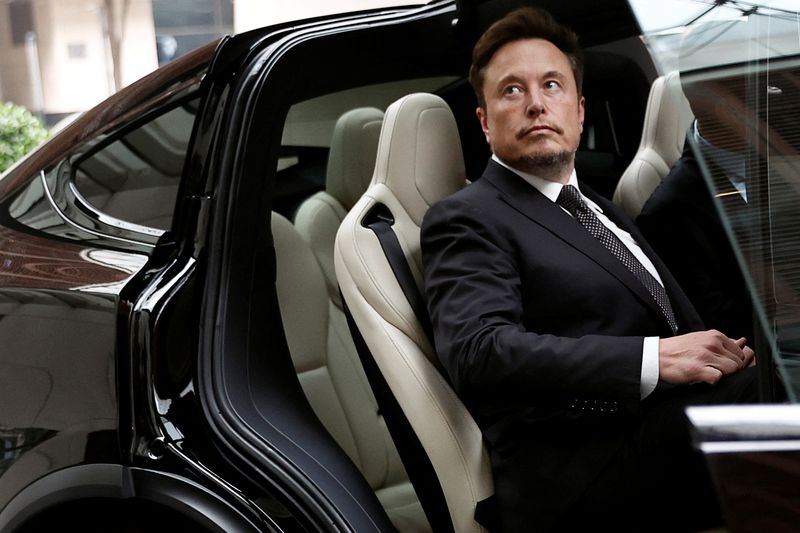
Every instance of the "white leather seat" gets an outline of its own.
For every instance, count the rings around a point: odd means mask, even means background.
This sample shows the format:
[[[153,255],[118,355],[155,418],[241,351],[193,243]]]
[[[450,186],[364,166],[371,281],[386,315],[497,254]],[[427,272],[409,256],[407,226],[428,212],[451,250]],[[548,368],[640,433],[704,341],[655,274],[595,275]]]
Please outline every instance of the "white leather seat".
[[[372,177],[383,114],[378,108],[355,108],[345,113],[337,120],[331,142],[327,165],[325,189],[313,195],[301,204],[294,217],[295,227],[311,247],[324,272],[329,293],[334,302],[341,308],[339,289],[335,274],[333,254],[336,231],[347,213],[366,190]]]
[[[394,275],[374,233],[361,224],[378,205],[384,205],[395,219],[392,228],[400,242],[417,284],[421,288],[420,224],[426,211],[433,203],[466,185],[465,172],[456,122],[447,104],[436,95],[416,93],[398,100],[387,109],[380,137],[375,173],[369,188],[344,219],[337,235],[335,254],[336,273],[345,301],[360,332],[377,365],[435,470],[456,532],[484,531],[474,519],[476,503],[494,494],[488,455],[478,426],[439,371],[436,354]]]
[[[680,157],[683,149],[686,132],[693,119],[693,115],[688,102],[681,88],[678,71],[673,71],[656,79],[652,84],[645,115],[642,137],[638,151],[618,182],[613,198],[614,203],[618,205],[630,216],[636,218],[644,204],[661,181],[668,173],[671,167]]]
[[[336,232],[349,209],[353,206],[367,188],[372,177],[383,114],[382,110],[367,107],[353,109],[345,113],[337,120],[331,142],[326,173],[326,188],[307,199],[299,206],[294,218],[294,228],[310,248],[323,274],[329,303],[334,305],[329,310],[329,337],[336,345],[328,344],[328,361],[317,360],[316,368],[327,367],[332,374],[334,387],[352,400],[338,403],[336,397],[328,394],[315,404],[315,410],[336,439],[351,456],[370,482],[398,530],[412,532],[430,530],[416,494],[400,461],[397,451],[381,416],[374,417],[378,407],[363,371],[344,316],[338,284],[335,275],[333,255]],[[384,458],[393,471],[391,476],[376,476],[374,470],[382,471],[385,467],[373,464],[374,460],[360,458],[353,452],[352,439],[361,440],[362,455],[366,453]],[[306,390],[308,397],[317,396],[327,388],[325,383],[307,381]],[[319,285],[307,288],[322,298]],[[299,260],[293,268],[309,269]],[[296,332],[298,337],[309,333],[308,329]],[[297,316],[298,323],[304,319]]]
[[[281,313],[290,353],[302,387],[313,409],[325,427],[360,470],[376,493],[395,526],[400,532],[425,532],[430,530],[423,511],[394,446],[363,371],[342,310],[334,304],[328,293],[324,276],[309,247],[288,219],[272,212],[272,229],[277,265],[276,285]]]

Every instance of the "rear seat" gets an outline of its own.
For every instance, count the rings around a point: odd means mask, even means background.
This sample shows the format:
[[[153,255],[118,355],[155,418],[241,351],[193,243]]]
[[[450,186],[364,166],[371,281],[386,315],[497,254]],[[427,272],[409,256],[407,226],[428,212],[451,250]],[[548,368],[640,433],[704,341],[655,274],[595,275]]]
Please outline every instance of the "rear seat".
[[[272,213],[272,228],[277,260],[277,291],[288,343],[298,377],[310,403],[325,427],[362,472],[384,507],[396,528],[402,532],[430,532],[430,527],[389,434],[357,355],[342,308],[333,265],[333,253],[335,234],[347,210],[360,198],[371,178],[383,113],[377,109],[363,108],[345,113],[337,123],[331,146],[325,190],[306,200],[298,209],[294,225],[278,213]]]
[[[673,71],[653,81],[648,100],[640,145],[636,154],[618,182],[613,198],[614,203],[618,205],[633,219],[637,216],[647,200],[663,178],[668,174],[671,167],[680,157],[683,149],[686,132],[694,118],[688,102],[681,88],[678,71]]]
[[[403,468],[374,398],[351,339],[344,314],[329,297],[324,276],[310,248],[289,220],[273,211],[272,228],[277,264],[277,292],[287,340],[297,374],[309,402],[325,427],[362,472],[400,532],[429,531],[421,506]]]
[[[347,305],[379,372],[386,382],[386,395],[395,400],[400,412],[393,420],[392,401],[387,402],[389,423],[400,422],[396,428],[411,442],[421,444],[420,459],[412,472],[428,496],[425,501],[436,530],[481,533],[487,531],[476,521],[491,522],[493,485],[488,453],[479,427],[439,370],[439,361],[420,320],[373,230],[367,227],[380,214],[392,216],[391,232],[396,236],[417,289],[422,292],[422,264],[420,248],[420,227],[424,214],[430,205],[466,185],[463,156],[455,119],[447,103],[436,95],[417,93],[403,97],[388,107],[381,135],[374,177],[367,191],[350,211],[340,227],[335,248],[336,271]]]
[[[328,290],[331,297],[338,307],[342,307],[335,273],[333,255],[336,232],[349,209],[357,202],[370,183],[374,168],[379,136],[384,113],[376,108],[356,108],[343,114],[337,121],[331,142],[326,173],[326,188],[307,199],[299,207],[294,217],[294,225],[309,244],[325,275]]]

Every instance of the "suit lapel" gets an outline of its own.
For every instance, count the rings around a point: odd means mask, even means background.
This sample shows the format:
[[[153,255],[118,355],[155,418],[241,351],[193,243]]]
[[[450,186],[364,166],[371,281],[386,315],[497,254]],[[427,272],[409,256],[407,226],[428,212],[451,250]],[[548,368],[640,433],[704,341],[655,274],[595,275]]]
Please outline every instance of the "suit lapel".
[[[619,227],[630,234],[653,264],[659,275],[672,305],[674,314],[679,326],[679,332],[693,331],[703,329],[702,321],[691,303],[667,267],[650,246],[633,221],[611,202],[599,195],[590,188],[581,185],[582,191],[602,208],[605,214]]]
[[[598,240],[587,232],[585,228],[557,205],[520,177],[491,160],[481,179],[485,179],[501,192],[500,199],[535,223],[543,227],[560,239],[582,253],[590,260],[596,263],[617,279],[659,317],[667,331],[671,331],[665,317],[653,298],[641,282]],[[581,190],[601,207],[610,219],[623,229],[632,234],[637,241],[641,243],[643,239],[633,225],[618,214],[615,209],[608,209],[610,203],[594,194],[581,184]],[[642,247],[648,257],[653,257],[652,249]],[[660,275],[663,269],[657,267]]]

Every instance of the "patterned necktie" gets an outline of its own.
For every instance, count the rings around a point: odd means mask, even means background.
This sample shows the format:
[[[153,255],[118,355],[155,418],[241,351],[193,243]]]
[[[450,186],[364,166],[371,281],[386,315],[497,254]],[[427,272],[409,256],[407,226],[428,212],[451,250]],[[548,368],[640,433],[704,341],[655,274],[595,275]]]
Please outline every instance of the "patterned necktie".
[[[666,318],[674,334],[677,333],[677,323],[668,297],[663,287],[650,273],[625,245],[621,242],[617,236],[602,223],[582,199],[578,190],[573,185],[566,185],[562,189],[557,199],[557,203],[568,211],[590,234],[596,238],[624,264],[645,287],[652,296]]]

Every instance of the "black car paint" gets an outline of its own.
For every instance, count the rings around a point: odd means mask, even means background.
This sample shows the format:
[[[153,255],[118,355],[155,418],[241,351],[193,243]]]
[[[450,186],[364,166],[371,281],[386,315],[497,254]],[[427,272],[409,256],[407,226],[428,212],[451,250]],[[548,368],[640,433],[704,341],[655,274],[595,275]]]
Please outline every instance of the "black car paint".
[[[444,0],[424,9],[402,9],[327,18],[257,30],[212,44],[129,87],[85,115],[0,180],[0,466],[0,531],[12,530],[28,519],[75,501],[145,500],[165,505],[203,529],[223,531],[390,530],[391,525],[363,479],[316,420],[294,380],[274,295],[274,263],[268,217],[253,221],[246,213],[267,213],[275,184],[247,174],[274,165],[278,155],[267,141],[278,135],[289,103],[314,94],[314,87],[293,78],[298,65],[315,66],[320,76],[335,77],[340,50],[365,49],[363,82],[392,79],[380,53],[382,40],[390,40],[393,59],[406,54],[419,58],[418,73],[441,73],[435,58],[426,63],[425,47],[442,43],[446,49],[430,55],[452,58],[451,71],[464,75],[471,41],[499,14],[521,3],[517,0],[464,1],[458,13],[454,3]],[[59,212],[76,205],[64,185],[71,163],[90,144],[118,134],[188,86],[174,83],[176,74],[198,85],[201,103],[187,157],[171,231],[151,235],[121,232],[87,216],[81,226]],[[601,3],[570,14],[569,1],[537,2],[573,26],[587,46],[639,33],[625,0]],[[99,252],[111,252],[102,263],[92,257]],[[40,225],[43,211],[52,223]],[[293,405],[285,413],[274,406]],[[69,520],[89,518],[67,513]]]

